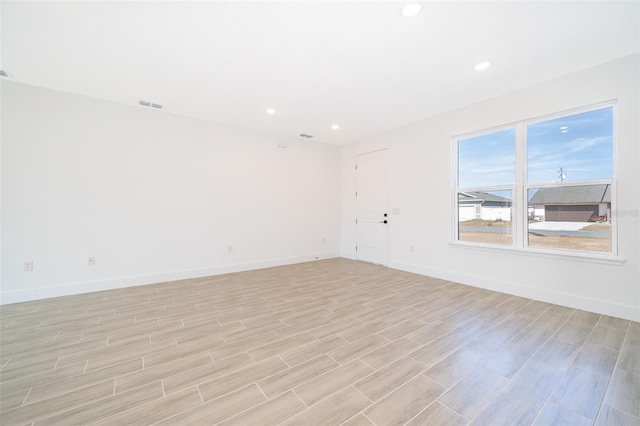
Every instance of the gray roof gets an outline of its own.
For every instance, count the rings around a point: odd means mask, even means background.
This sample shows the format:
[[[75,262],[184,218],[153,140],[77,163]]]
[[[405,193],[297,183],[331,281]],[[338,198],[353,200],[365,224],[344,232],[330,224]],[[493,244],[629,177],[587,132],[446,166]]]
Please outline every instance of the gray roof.
[[[599,185],[569,186],[563,187],[539,188],[529,201],[529,204],[569,204],[592,203],[611,203],[611,193],[609,184],[601,184]]]
[[[490,202],[511,203],[511,199],[507,198],[484,192],[479,192],[460,192],[458,197],[460,202],[475,203]]]

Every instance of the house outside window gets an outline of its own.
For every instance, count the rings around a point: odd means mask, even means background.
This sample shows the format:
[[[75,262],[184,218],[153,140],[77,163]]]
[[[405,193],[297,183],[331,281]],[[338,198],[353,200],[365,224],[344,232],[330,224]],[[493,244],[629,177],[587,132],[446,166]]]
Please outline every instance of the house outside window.
[[[454,176],[456,213],[455,241],[473,245],[503,246],[540,251],[555,251],[605,254],[616,255],[615,227],[614,130],[614,104],[608,104],[576,112],[562,114],[548,118],[520,122],[502,129],[455,138],[453,149],[456,169]]]

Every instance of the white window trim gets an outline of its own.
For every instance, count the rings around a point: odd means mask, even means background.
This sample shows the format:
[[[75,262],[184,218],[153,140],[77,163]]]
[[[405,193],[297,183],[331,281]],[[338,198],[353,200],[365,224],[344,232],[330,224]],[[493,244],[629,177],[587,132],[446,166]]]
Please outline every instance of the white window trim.
[[[626,260],[618,255],[618,230],[617,175],[618,164],[617,145],[617,104],[616,99],[587,106],[494,127],[475,132],[456,135],[452,136],[452,179],[453,231],[454,240],[450,242],[450,246],[468,249],[478,249],[497,252],[509,252],[517,254],[595,263],[622,265]],[[526,126],[532,124],[592,111],[609,107],[613,108],[613,177],[606,179],[561,182],[527,183],[527,151]],[[584,251],[528,247],[528,188],[535,188],[589,185],[610,184],[612,205],[611,211],[612,229],[610,253],[603,253]],[[516,173],[514,185],[502,185],[458,188],[458,140],[499,132],[507,129],[515,129],[516,144],[515,149]],[[509,190],[513,190],[512,213],[512,223],[513,241],[511,245],[489,244],[459,240],[459,217],[458,192]]]
[[[616,265],[617,266],[623,265],[626,259],[619,256],[598,253],[581,251],[569,251],[533,248],[516,247],[507,245],[489,244],[461,241],[453,241],[448,244],[455,248],[478,250],[493,252],[508,253],[519,255],[568,260],[573,261],[602,264]]]

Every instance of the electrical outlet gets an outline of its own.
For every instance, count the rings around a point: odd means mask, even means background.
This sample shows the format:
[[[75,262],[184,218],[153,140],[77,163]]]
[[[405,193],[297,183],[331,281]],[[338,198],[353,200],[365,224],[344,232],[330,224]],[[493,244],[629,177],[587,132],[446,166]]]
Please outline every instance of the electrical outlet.
[[[414,245],[410,245],[410,252],[414,252],[415,250],[415,249]]]
[[[26,272],[33,271],[34,267],[34,262],[30,260],[31,261],[25,261],[24,264],[24,271]]]
[[[230,245],[228,247],[228,253],[232,253],[233,251],[233,247],[234,246]]]
[[[89,258],[88,256],[88,265],[91,266],[95,265],[95,258],[94,256],[90,256]]]
[[[322,241],[323,244],[326,243],[326,237],[325,239],[323,236]]]

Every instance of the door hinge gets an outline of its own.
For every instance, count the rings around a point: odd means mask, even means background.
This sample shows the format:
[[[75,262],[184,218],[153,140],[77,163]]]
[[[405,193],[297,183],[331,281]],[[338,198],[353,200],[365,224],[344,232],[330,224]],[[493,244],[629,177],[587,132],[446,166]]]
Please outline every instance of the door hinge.
[[[358,247],[356,245],[355,249],[357,253],[358,250]]]
[[[357,190],[355,193],[356,198],[358,195]]]
[[[357,170],[357,163],[355,166],[355,170]]]
[[[356,225],[358,222],[357,218],[355,221]]]

